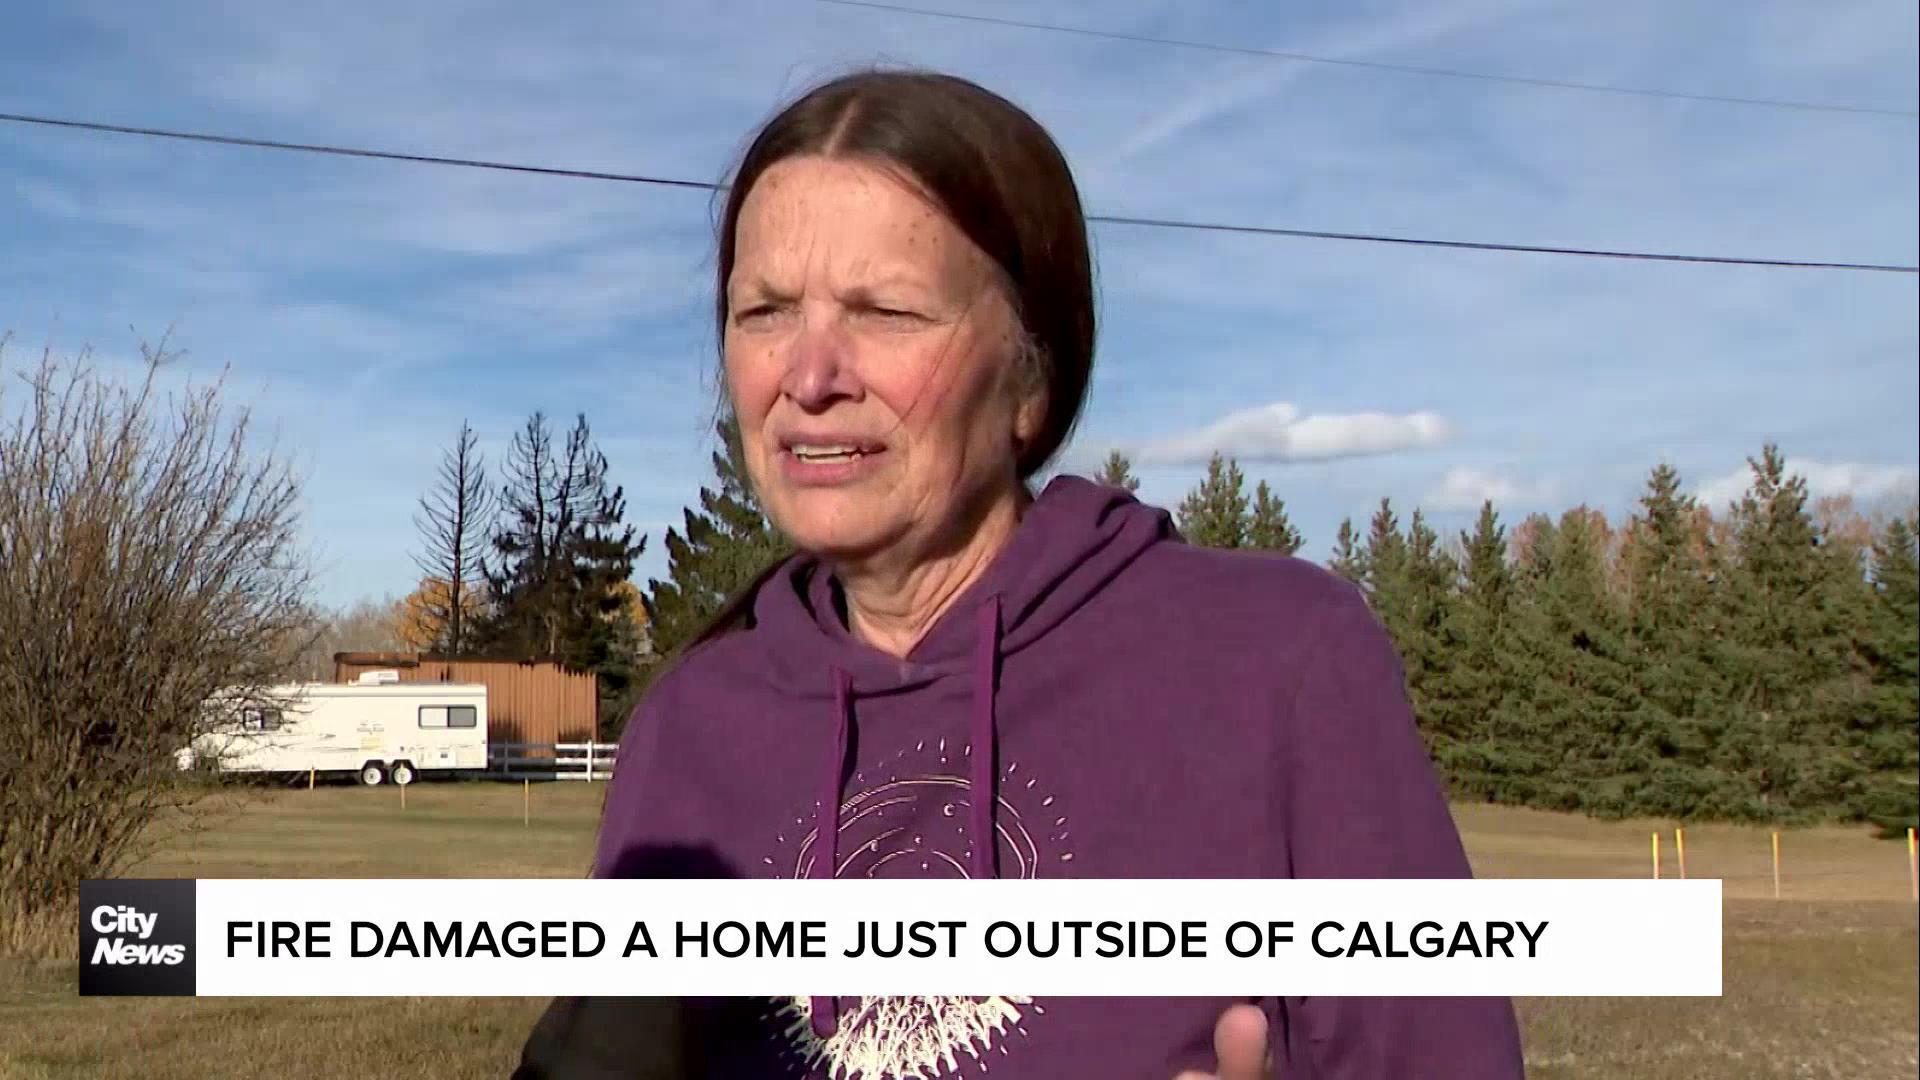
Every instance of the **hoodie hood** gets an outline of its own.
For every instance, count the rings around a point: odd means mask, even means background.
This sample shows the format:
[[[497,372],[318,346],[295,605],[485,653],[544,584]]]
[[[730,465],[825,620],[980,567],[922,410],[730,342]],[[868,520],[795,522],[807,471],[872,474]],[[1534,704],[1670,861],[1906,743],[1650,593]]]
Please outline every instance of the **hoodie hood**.
[[[839,616],[835,600],[837,587],[824,563],[808,555],[793,556],[762,588],[753,608],[757,632],[767,635],[768,672],[785,690],[819,693],[823,670],[834,668],[850,674],[861,696],[913,689],[935,679],[967,673],[975,665],[984,609],[997,606],[999,613],[997,656],[1013,656],[1065,622],[1150,546],[1176,536],[1168,512],[1140,503],[1125,491],[1072,475],[1054,478],[1027,509],[1010,542],[979,579],[961,595],[907,658],[894,657],[856,639]]]
[[[785,691],[803,699],[831,688],[831,713],[822,717],[820,737],[833,739],[828,775],[822,777],[817,808],[823,855],[814,862],[813,877],[835,877],[839,863],[838,838],[849,743],[859,698],[904,692],[945,677],[970,677],[969,824],[973,837],[995,837],[997,754],[996,698],[1000,660],[1029,646],[1070,618],[1147,548],[1175,535],[1167,512],[1138,503],[1125,491],[1067,475],[1052,481],[1028,507],[1008,545],[974,584],[962,594],[907,657],[894,657],[855,638],[841,619],[835,599],[837,587],[824,563],[809,556],[796,556],[765,584],[755,602],[756,632],[766,635],[769,671]],[[996,843],[974,842],[967,874],[975,879],[997,877]],[[810,1012],[815,1034],[826,1039],[837,1029],[837,1000],[814,998]]]

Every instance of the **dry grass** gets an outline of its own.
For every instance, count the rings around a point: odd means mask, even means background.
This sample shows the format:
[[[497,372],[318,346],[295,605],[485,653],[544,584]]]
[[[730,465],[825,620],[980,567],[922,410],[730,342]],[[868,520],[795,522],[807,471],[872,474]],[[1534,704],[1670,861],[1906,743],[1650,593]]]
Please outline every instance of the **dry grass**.
[[[1672,822],[1651,821],[1605,822],[1559,814],[1480,805],[1455,807],[1455,815],[1479,875],[1491,877],[1588,878],[1648,877],[1651,872],[1651,833],[1660,832],[1663,876],[1678,876]],[[1911,901],[1905,843],[1878,840],[1869,829],[1828,827],[1781,833],[1782,900]],[[1710,825],[1685,829],[1688,876],[1721,879],[1727,900],[1772,900],[1771,844],[1767,830],[1740,826]]]
[[[1549,1080],[1644,1078],[1651,1080],[1864,1080],[1913,1076],[1917,1058],[1916,930],[1902,847],[1851,829],[1808,830],[1783,836],[1783,901],[1773,901],[1768,836],[1760,830],[1715,826],[1687,830],[1688,874],[1727,882],[1724,999],[1545,999],[1520,1002],[1533,1076]],[[71,961],[0,961],[0,1080],[264,1077],[303,1080],[349,1075],[404,1075],[423,1080],[505,1075],[543,1001],[512,999],[80,999]],[[275,792],[223,804],[207,830],[177,834],[128,876],[185,877],[578,877],[587,867],[602,788],[570,784],[534,785],[532,825],[522,826],[522,789],[492,784],[424,784],[409,789],[404,814],[396,790],[341,787]],[[1649,873],[1649,836],[1661,823],[1599,823],[1556,815],[1476,806],[1459,808],[1458,819],[1482,876],[1625,877]],[[1666,873],[1674,873],[1671,826],[1665,828]]]
[[[1532,1076],[1551,1080],[1613,1076],[1661,1080],[1863,1080],[1913,1076],[1919,1061],[1916,920],[1903,844],[1876,839],[1865,829],[1820,828],[1782,833],[1781,900],[1774,901],[1770,836],[1767,830],[1719,825],[1686,829],[1688,876],[1723,880],[1724,997],[1717,999],[1541,999],[1520,1002]],[[1652,871],[1651,833],[1660,831],[1663,875],[1679,875],[1671,822],[1606,823],[1554,814],[1466,805],[1455,812],[1479,874],[1491,877],[1647,877]]]

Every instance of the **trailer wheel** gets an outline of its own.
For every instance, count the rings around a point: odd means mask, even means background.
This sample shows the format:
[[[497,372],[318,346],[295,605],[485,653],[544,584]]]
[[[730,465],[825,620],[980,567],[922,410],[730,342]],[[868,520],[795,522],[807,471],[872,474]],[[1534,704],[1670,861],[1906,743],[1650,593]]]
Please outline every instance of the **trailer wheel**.
[[[389,774],[391,781],[397,785],[406,785],[412,783],[416,777],[414,769],[410,762],[404,760],[395,762],[390,766]]]
[[[378,786],[386,780],[386,772],[380,762],[366,762],[358,773],[359,782],[366,786]]]

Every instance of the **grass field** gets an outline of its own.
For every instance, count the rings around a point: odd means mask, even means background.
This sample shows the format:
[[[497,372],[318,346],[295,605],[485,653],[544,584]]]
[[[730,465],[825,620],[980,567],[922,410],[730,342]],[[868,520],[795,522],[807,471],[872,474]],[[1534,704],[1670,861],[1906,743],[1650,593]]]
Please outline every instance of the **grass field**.
[[[1520,1002],[1531,1075],[1549,1080],[1645,1078],[1652,1080],[1867,1080],[1913,1076],[1920,1057],[1916,1032],[1920,968],[1904,846],[1839,828],[1784,835],[1782,900],[1774,901],[1768,836],[1761,830],[1705,826],[1687,830],[1688,874],[1726,881],[1724,999],[1557,999]],[[269,1077],[290,1080],[376,1075],[431,1080],[505,1076],[542,1001],[514,999],[80,999],[71,962],[0,961],[0,1080]],[[479,783],[415,785],[402,811],[397,790],[336,787],[258,793],[220,805],[203,832],[170,836],[130,877],[571,877],[586,872],[602,787],[576,784],[534,785],[530,824],[523,825],[521,788]],[[1600,823],[1544,813],[1471,806],[1456,811],[1479,875],[1492,877],[1627,877],[1648,875],[1650,822]]]

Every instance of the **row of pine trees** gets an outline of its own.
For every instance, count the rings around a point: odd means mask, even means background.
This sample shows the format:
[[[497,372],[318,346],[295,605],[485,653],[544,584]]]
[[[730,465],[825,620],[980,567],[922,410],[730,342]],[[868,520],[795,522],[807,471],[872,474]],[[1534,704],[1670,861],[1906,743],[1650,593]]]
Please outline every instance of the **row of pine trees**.
[[[1472,529],[1443,538],[1416,508],[1405,521],[1382,499],[1363,530],[1343,521],[1329,567],[1361,587],[1400,651],[1420,730],[1454,797],[1589,814],[1757,822],[1871,821],[1891,831],[1920,821],[1920,581],[1911,508],[1874,528],[1856,513],[1816,513],[1803,478],[1789,475],[1777,446],[1752,459],[1749,491],[1718,514],[1683,491],[1681,475],[1665,464],[1652,470],[1635,510],[1618,528],[1591,507],[1528,516],[1510,528],[1487,502]],[[716,484],[667,536],[668,581],[652,581],[644,596],[656,655],[669,655],[784,550],[761,513],[741,468],[736,431],[723,422]],[[1305,542],[1264,480],[1249,495],[1238,463],[1217,457],[1174,514],[1188,543],[1296,554]],[[1137,492],[1127,459],[1115,453],[1097,479]]]
[[[1399,648],[1421,732],[1456,797],[1620,817],[1780,822],[1871,821],[1892,831],[1920,819],[1920,594],[1912,510],[1874,527],[1843,505],[1817,514],[1803,478],[1789,475],[1777,446],[1752,459],[1750,488],[1721,515],[1683,492],[1681,475],[1665,464],[1652,470],[1632,516],[1618,528],[1590,507],[1527,517],[1510,530],[1489,501],[1471,530],[1443,539],[1416,508],[1406,521],[1383,499],[1362,532],[1349,519],[1340,526],[1329,568],[1358,584]],[[1196,543],[1296,551],[1300,539],[1262,483],[1250,506],[1235,463],[1218,459],[1178,512],[1182,533]],[[1125,482],[1125,460],[1114,459],[1102,479]]]

